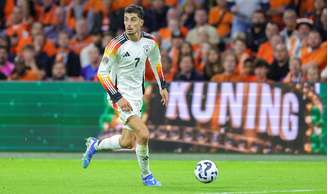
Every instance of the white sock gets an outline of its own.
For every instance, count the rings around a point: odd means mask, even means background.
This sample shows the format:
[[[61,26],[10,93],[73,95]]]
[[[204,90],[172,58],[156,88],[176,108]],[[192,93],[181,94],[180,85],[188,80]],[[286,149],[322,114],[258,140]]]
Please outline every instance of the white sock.
[[[136,147],[136,154],[139,166],[141,170],[141,173],[143,178],[147,176],[152,173],[151,172],[149,166],[149,152],[148,145],[143,145],[137,144]]]
[[[120,140],[121,135],[114,135],[114,136],[107,138],[104,139],[99,142],[98,145],[95,146],[96,150],[106,150],[104,149],[117,150],[121,148],[121,147],[119,143],[119,138]]]

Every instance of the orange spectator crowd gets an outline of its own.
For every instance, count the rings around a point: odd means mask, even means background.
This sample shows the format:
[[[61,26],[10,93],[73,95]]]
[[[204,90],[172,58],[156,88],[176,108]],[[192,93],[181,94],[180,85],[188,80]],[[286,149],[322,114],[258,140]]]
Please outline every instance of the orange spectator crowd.
[[[125,7],[131,4],[138,4],[144,7],[145,13],[143,30],[156,36],[159,42],[162,57],[163,71],[167,80],[193,81],[234,82],[284,82],[289,83],[326,81],[327,49],[327,2],[322,0],[169,0],[1,0],[0,5],[0,80],[49,81],[96,81],[96,75],[101,57],[104,49],[111,39],[124,32],[123,16]],[[146,78],[150,81],[155,80],[150,69],[146,67]]]

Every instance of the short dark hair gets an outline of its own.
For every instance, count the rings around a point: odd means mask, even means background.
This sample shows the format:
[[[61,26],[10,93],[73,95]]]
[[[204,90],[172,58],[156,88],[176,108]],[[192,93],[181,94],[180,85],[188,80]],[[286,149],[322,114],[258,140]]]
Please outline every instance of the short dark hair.
[[[269,68],[269,64],[264,60],[259,58],[257,58],[254,60],[254,64],[255,68],[260,68],[264,67],[268,69]]]
[[[318,34],[322,40],[322,38],[321,33],[317,30],[316,29],[312,29],[309,33],[309,34],[312,33]]]
[[[144,19],[144,12],[143,7],[142,7],[138,5],[132,4],[125,8],[124,13],[136,13],[140,19]]]
[[[254,11],[253,14],[262,14],[265,18],[266,16],[266,15],[265,11],[261,9],[258,9]]]
[[[186,57],[190,58],[193,64],[194,64],[194,60],[192,55],[190,54],[187,54],[180,56],[178,60],[178,61],[179,66],[182,61],[184,57],[185,59]]]

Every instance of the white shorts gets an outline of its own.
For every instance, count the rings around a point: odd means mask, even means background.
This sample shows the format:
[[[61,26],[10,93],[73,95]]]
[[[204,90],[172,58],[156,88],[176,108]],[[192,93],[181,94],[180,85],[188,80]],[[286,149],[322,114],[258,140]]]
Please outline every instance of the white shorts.
[[[129,131],[133,131],[133,129],[129,126],[126,123],[129,117],[130,118],[132,116],[136,116],[140,118],[141,118],[142,115],[141,114],[143,102],[142,98],[141,100],[132,100],[126,99],[130,104],[131,105],[133,110],[128,112],[124,111],[122,111],[120,107],[119,108],[117,104],[112,106],[119,112],[119,116],[121,121],[124,126],[124,128],[128,129]],[[111,100],[110,103],[111,104],[112,104]]]

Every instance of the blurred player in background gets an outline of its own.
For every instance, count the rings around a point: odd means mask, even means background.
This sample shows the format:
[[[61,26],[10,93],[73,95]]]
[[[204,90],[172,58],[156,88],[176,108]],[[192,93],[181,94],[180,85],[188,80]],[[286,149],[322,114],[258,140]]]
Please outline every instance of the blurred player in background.
[[[149,150],[148,146],[149,136],[149,130],[145,124],[141,119],[141,109],[143,101],[145,64],[148,59],[160,89],[160,93],[162,97],[161,101],[165,107],[168,102],[168,94],[165,80],[162,72],[160,52],[158,45],[153,36],[142,31],[144,12],[142,7],[135,5],[129,5],[124,12],[124,18],[125,32],[119,36],[111,40],[106,48],[101,62],[99,68],[97,76],[102,85],[107,92],[109,97],[112,102],[114,107],[120,112],[120,118],[125,125],[122,134],[113,136],[100,141],[92,137],[88,138],[86,143],[87,147],[86,151],[83,156],[83,167],[87,168],[94,154],[99,150],[118,150],[124,148],[132,148],[135,143],[137,159],[141,170],[142,178],[143,183],[147,186],[160,186],[160,182],[155,179],[152,174],[149,167]]]

